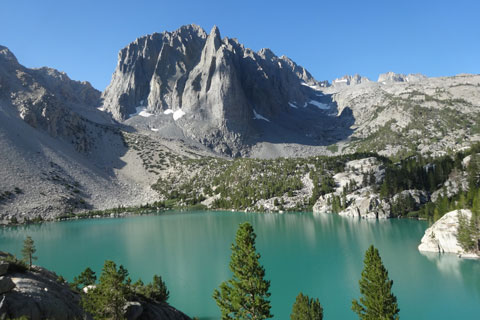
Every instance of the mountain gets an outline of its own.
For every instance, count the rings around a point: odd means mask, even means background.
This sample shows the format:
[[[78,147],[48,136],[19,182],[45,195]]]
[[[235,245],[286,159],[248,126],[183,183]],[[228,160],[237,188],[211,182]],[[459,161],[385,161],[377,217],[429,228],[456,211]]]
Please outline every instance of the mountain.
[[[58,136],[73,144],[78,151],[87,152],[92,146],[92,138],[89,130],[92,125],[92,120],[105,123],[109,122],[109,117],[95,108],[100,105],[100,92],[95,89],[87,82],[71,81],[66,74],[50,68],[28,69],[20,65],[15,57],[6,47],[0,46],[0,100],[5,112],[16,113],[28,124],[33,127],[41,129],[47,132],[52,136]]]
[[[102,95],[104,102],[103,108],[112,114],[116,120],[123,121],[141,112],[158,120],[150,125],[161,131],[168,125],[180,128],[185,137],[195,140],[218,152],[232,156],[247,155],[251,147],[262,142],[292,142],[308,145],[325,145],[345,137],[348,131],[348,114],[343,117],[337,116],[334,104],[320,91],[327,83],[316,81],[308,71],[285,56],[277,57],[269,48],[255,52],[245,47],[235,39],[221,38],[219,28],[213,27],[209,35],[197,25],[187,25],[173,32],[156,33],[139,38],[120,51],[117,66],[110,84]]]
[[[318,155],[335,155],[359,152],[375,152],[398,160],[417,154],[436,157],[465,149],[480,138],[480,75],[465,74],[449,77],[429,78],[422,75],[383,74],[376,83],[358,75],[337,79],[331,84],[317,81],[303,68],[284,56],[278,57],[266,48],[256,52],[246,48],[235,39],[223,38],[215,26],[209,35],[198,26],[189,25],[172,32],[157,33],[139,38],[120,51],[118,66],[107,89],[102,94],[88,83],[71,80],[66,74],[50,68],[29,69],[21,65],[7,48],[0,46],[0,208],[0,224],[33,219],[50,219],[81,212],[135,206],[160,201],[181,206],[196,205],[201,202],[221,208],[224,200],[208,188],[237,191],[234,205],[249,208],[251,204],[263,200],[265,209],[273,200],[272,194],[287,193],[293,207],[306,208],[305,197],[317,187],[320,180],[309,180],[309,162],[318,161]],[[246,204],[239,200],[244,185],[255,191]],[[282,158],[278,161],[230,161],[237,156],[266,159]],[[253,181],[247,172],[254,172],[259,178]],[[272,192],[264,192],[265,186],[272,186],[276,185]],[[295,175],[278,174],[282,172],[295,172]],[[264,174],[267,167],[272,169],[268,175]]]
[[[146,180],[141,160],[126,149],[125,134],[107,113],[97,109],[101,104],[101,93],[86,82],[73,81],[66,74],[50,68],[30,69],[20,65],[11,51],[2,46],[0,52],[0,221],[8,221],[14,217],[20,221],[37,218],[48,219],[67,213],[96,208],[109,208],[120,205],[144,204],[154,194]]]
[[[474,141],[480,140],[480,128],[478,124],[480,120],[480,75],[463,74],[450,77],[429,78],[422,75],[403,75],[390,72],[379,76],[379,81],[340,87],[332,86],[321,90],[326,94],[330,96],[337,105],[339,113],[345,108],[352,112],[354,123],[351,128],[353,132],[348,139],[338,144],[340,150],[344,152],[363,151],[376,151],[383,155],[392,156],[401,158],[418,153],[425,155],[439,156],[466,148]]]
[[[103,108],[117,120],[140,131],[153,131],[156,135],[201,144],[219,154],[236,157],[241,156],[267,158],[303,156],[361,151],[376,151],[383,155],[401,157],[416,153],[438,155],[468,147],[470,142],[480,138],[480,132],[476,123],[480,120],[479,75],[460,75],[451,77],[429,78],[421,74],[402,74],[391,72],[381,74],[376,82],[357,74],[336,79],[331,83],[318,81],[305,69],[286,57],[278,57],[268,48],[256,52],[244,47],[237,39],[222,38],[216,26],[208,34],[199,26],[189,25],[172,32],[157,33],[139,38],[120,51],[118,63],[110,84],[102,94]]]

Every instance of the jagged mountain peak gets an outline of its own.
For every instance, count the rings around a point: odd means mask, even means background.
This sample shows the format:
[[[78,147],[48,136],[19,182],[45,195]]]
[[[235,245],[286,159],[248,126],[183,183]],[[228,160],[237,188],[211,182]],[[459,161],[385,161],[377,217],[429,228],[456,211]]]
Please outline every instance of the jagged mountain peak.
[[[308,71],[285,56],[277,57],[270,49],[264,48],[257,52],[245,47],[236,39],[222,38],[218,26],[213,26],[208,36],[199,26],[191,25],[182,27],[175,31],[141,37],[121,50],[117,67],[110,84],[103,94],[104,108],[118,120],[123,121],[143,109],[158,118],[166,114],[173,114],[173,124],[181,129],[185,135],[214,148],[233,151],[245,142],[241,140],[260,135],[258,119],[272,119],[271,123],[278,119],[292,116],[292,105],[307,107],[312,100],[324,114],[328,108],[319,102],[319,94],[315,88],[324,87],[325,83],[317,82]]]
[[[219,26],[214,25],[211,30],[209,36],[211,36],[215,38],[217,38],[221,40],[221,36],[220,31],[218,27]]]
[[[222,41],[219,28],[216,25],[212,27],[211,31],[208,36],[207,39],[206,47],[212,48],[212,50],[217,51],[220,47],[222,45]]]

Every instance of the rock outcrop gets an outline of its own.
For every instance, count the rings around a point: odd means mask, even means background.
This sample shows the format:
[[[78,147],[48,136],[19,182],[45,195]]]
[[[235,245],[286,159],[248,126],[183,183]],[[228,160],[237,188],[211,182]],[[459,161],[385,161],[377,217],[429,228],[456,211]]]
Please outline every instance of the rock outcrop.
[[[413,200],[415,207],[416,205],[417,210],[421,204],[422,205],[426,203],[430,200],[430,198],[429,194],[425,191],[412,189],[413,190],[405,190],[396,194],[392,197],[392,201],[394,202],[400,199],[404,199],[409,198]]]
[[[397,202],[408,200],[413,209],[417,210],[422,205],[429,201],[430,197],[428,193],[424,191],[415,189],[402,191],[388,198],[382,198],[378,192],[379,186],[383,181],[385,174],[385,169],[382,163],[375,157],[366,158],[350,161],[345,164],[345,171],[333,175],[336,187],[334,192],[320,196],[313,208],[313,213],[332,213],[332,205],[334,197],[340,198],[344,198],[343,202],[344,209],[338,212],[339,216],[356,217],[367,219],[387,219],[395,216],[394,212],[394,207]]]
[[[357,190],[347,195],[346,197],[348,205],[345,209],[338,212],[338,215],[348,217],[352,217],[366,219],[387,219],[391,217],[391,206],[389,202],[381,198],[378,194],[374,193],[370,187],[366,187]],[[337,194],[330,193],[319,197],[319,198],[313,207],[313,214],[319,214],[332,213],[332,198]]]
[[[383,182],[384,170],[382,163],[376,158],[370,157],[351,161],[345,163],[345,171],[338,173],[333,176],[336,186],[335,192],[320,196],[313,208],[313,213],[328,213],[332,212],[332,200],[334,196],[340,197],[344,190],[351,188],[352,190],[344,197],[347,201],[347,205],[345,209],[337,213],[342,216],[364,218],[367,219],[385,219],[391,217],[391,206],[389,202],[380,198],[379,194],[374,192],[371,186],[363,186],[365,175],[371,174],[374,179],[373,183],[377,184]]]
[[[3,276],[0,276],[0,294],[6,293],[10,291],[15,287],[15,283],[11,280],[11,278]]]
[[[0,262],[0,276],[2,276],[7,273],[9,265],[8,263],[1,261]]]
[[[73,319],[93,319],[85,313],[80,305],[80,294],[72,290],[67,283],[62,280],[54,273],[46,269],[34,265],[31,271],[25,270],[21,267],[16,266],[14,262],[2,262],[8,266],[6,273],[0,277],[0,319],[13,319],[25,317],[31,320],[50,319],[54,320]],[[139,297],[138,301],[127,302],[125,309],[127,319],[132,320],[140,319],[147,320],[154,319],[177,320],[191,320],[188,316],[166,303],[159,303]],[[0,252],[0,260],[8,257],[8,253]]]
[[[390,204],[386,201],[381,199],[378,194],[372,193],[368,190],[362,190],[348,196],[347,199],[350,203],[346,209],[339,212],[339,216],[356,217],[367,219],[385,219],[390,218],[391,214],[390,209]]]
[[[427,252],[450,253],[458,254],[464,257],[474,257],[479,258],[477,255],[469,253],[465,253],[457,241],[458,217],[461,214],[470,219],[472,215],[472,211],[463,209],[452,211],[447,213],[430,227],[425,232],[418,247],[419,251]]]
[[[0,291],[1,295],[0,310],[0,319],[13,319],[23,317],[33,320],[48,319],[91,319],[83,311],[79,304],[80,296],[76,293],[70,290],[67,284],[61,282],[55,274],[45,269],[39,267],[35,267],[30,271],[24,271],[12,270],[0,278]],[[1,257],[6,255],[0,252]],[[8,287],[3,286],[4,282]]]

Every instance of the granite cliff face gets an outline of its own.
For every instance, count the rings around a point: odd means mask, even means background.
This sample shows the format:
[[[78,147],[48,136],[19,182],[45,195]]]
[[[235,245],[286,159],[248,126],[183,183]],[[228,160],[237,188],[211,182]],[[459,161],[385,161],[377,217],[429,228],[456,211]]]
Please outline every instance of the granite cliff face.
[[[112,77],[112,81],[103,94],[104,109],[111,113],[115,119],[121,121],[141,110],[153,115],[169,115],[186,136],[223,153],[237,155],[244,145],[252,142],[263,132],[256,123],[268,124],[281,127],[290,132],[288,119],[295,119],[295,109],[311,107],[319,119],[331,108],[319,90],[327,84],[315,81],[309,72],[286,57],[277,57],[269,48],[255,52],[245,47],[235,39],[221,38],[219,29],[215,26],[208,35],[199,26],[189,25],[172,32],[157,33],[139,38],[120,51],[117,67]]]

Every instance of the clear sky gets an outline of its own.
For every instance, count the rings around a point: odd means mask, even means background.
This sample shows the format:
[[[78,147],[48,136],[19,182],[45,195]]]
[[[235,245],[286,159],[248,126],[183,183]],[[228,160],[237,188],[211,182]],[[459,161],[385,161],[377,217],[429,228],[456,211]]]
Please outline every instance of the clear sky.
[[[119,50],[140,36],[154,32],[171,31],[185,24],[196,23],[209,32],[213,25],[218,25],[223,36],[236,37],[247,47],[257,50],[267,46],[278,55],[286,55],[309,70],[317,80],[330,80],[344,75],[358,73],[376,81],[379,73],[390,71],[401,73],[423,73],[429,76],[453,75],[460,73],[480,73],[480,0],[338,0],[296,1],[244,0],[240,1],[222,0],[171,1],[121,0],[111,1],[93,0],[0,0],[0,44],[10,48],[22,64],[28,67],[48,66],[67,72],[72,79],[90,81],[97,89],[102,90],[108,85],[117,62],[117,54]]]

